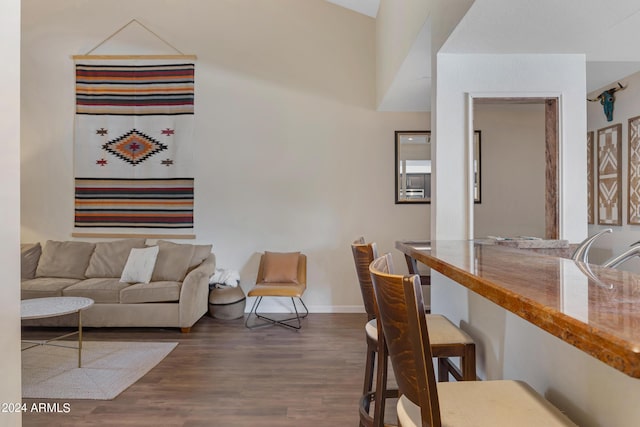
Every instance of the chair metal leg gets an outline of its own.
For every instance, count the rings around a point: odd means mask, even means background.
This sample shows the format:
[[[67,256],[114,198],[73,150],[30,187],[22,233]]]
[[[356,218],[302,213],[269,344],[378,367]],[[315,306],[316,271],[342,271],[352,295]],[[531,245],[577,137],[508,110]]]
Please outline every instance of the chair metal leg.
[[[302,326],[301,320],[307,317],[309,313],[307,306],[301,298],[297,297],[304,308],[304,313],[300,314],[297,307],[295,300],[292,296],[291,299],[296,316],[280,320],[267,317],[257,311],[263,297],[261,296],[255,300],[251,310],[245,321],[245,326],[250,329],[253,329],[268,326],[276,325],[297,330],[300,330]],[[267,323],[249,325],[249,321],[252,315],[266,322]],[[298,325],[287,323],[295,320]]]
[[[260,303],[262,299],[262,297],[257,297],[254,301],[251,309],[246,319],[245,320],[245,327],[251,329],[253,328],[249,326],[249,319],[251,318],[252,314],[254,314],[257,307]]]

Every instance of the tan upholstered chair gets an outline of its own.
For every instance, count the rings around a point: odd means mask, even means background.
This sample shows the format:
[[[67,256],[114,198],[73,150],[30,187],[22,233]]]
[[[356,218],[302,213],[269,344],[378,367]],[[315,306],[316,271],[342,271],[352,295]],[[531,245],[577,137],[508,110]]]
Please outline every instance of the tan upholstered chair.
[[[249,292],[247,296],[256,298],[244,325],[250,329],[262,326],[275,325],[296,329],[301,329],[301,319],[308,317],[308,310],[303,300],[302,296],[306,289],[306,270],[307,256],[298,252],[283,253],[275,252],[265,252],[261,257],[255,286]],[[282,297],[291,299],[295,316],[284,319],[273,319],[257,312],[263,297]],[[299,312],[296,303],[296,298],[304,309],[303,315]],[[262,322],[254,323],[249,322],[252,317],[262,320]]]
[[[397,397],[397,390],[387,390],[386,386],[387,370],[387,358],[379,356],[381,352],[379,342],[378,326],[376,319],[378,310],[372,284],[369,268],[370,263],[377,257],[377,247],[375,243],[366,244],[364,238],[358,238],[351,245],[358,278],[366,312],[369,320],[365,327],[367,343],[367,352],[363,393],[360,405],[360,421],[363,426],[383,426],[385,399]],[[433,357],[438,357],[438,371],[440,381],[448,381],[450,374],[458,380],[476,380],[475,357],[475,345],[471,337],[452,323],[445,317],[441,315],[426,314],[427,322],[433,338],[432,343],[432,349]],[[377,353],[379,362],[376,378],[376,390],[372,388],[375,361]],[[451,362],[450,357],[460,357],[462,372]],[[370,416],[370,402],[375,400],[373,416]]]
[[[403,427],[424,426],[438,427],[443,426],[486,426],[497,427],[506,426],[531,427],[570,426],[575,425],[557,409],[525,383],[517,381],[481,381],[437,383],[431,359],[432,354],[428,321],[425,317],[419,275],[401,276],[389,274],[390,255],[386,255],[375,260],[370,267],[374,291],[376,296],[382,333],[385,338],[401,396],[398,401],[397,410],[399,425]]]

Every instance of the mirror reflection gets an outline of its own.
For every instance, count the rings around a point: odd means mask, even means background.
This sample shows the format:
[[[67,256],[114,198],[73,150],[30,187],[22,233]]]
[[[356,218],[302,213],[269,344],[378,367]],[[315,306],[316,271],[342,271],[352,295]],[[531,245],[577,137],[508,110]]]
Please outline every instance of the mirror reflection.
[[[431,203],[431,171],[432,167],[431,152],[431,131],[395,131],[395,203]],[[475,203],[481,203],[481,172],[480,157],[481,131],[475,130],[474,134],[473,149],[473,177],[474,185],[473,194]]]
[[[396,203],[429,203],[431,196],[431,136],[429,131],[395,131],[395,137],[396,159],[395,165],[396,171]]]

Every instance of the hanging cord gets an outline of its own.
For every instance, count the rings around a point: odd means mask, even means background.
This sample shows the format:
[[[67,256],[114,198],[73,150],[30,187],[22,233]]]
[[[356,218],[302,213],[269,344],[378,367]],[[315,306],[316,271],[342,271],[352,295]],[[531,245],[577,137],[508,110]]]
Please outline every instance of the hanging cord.
[[[130,25],[135,22],[157,38],[172,49],[177,52],[181,55],[185,54],[170,43],[161,37],[156,33],[140,22],[134,18],[105,39],[86,53],[85,52],[85,56],[90,54],[105,43],[111,39]]]

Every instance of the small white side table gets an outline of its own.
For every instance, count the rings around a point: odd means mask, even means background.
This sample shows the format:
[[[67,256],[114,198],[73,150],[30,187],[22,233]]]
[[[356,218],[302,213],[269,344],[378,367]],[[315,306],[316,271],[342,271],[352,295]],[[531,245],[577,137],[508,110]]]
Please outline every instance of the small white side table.
[[[43,298],[28,299],[21,301],[21,319],[37,319],[51,317],[55,317],[78,312],[78,330],[70,333],[47,340],[36,341],[22,340],[23,343],[31,344],[21,350],[23,351],[41,345],[53,345],[61,347],[76,348],[57,344],[52,344],[52,342],[58,340],[74,335],[78,334],[78,367],[81,367],[82,337],[82,311],[94,304],[93,300],[89,298],[79,297],[47,297]]]

